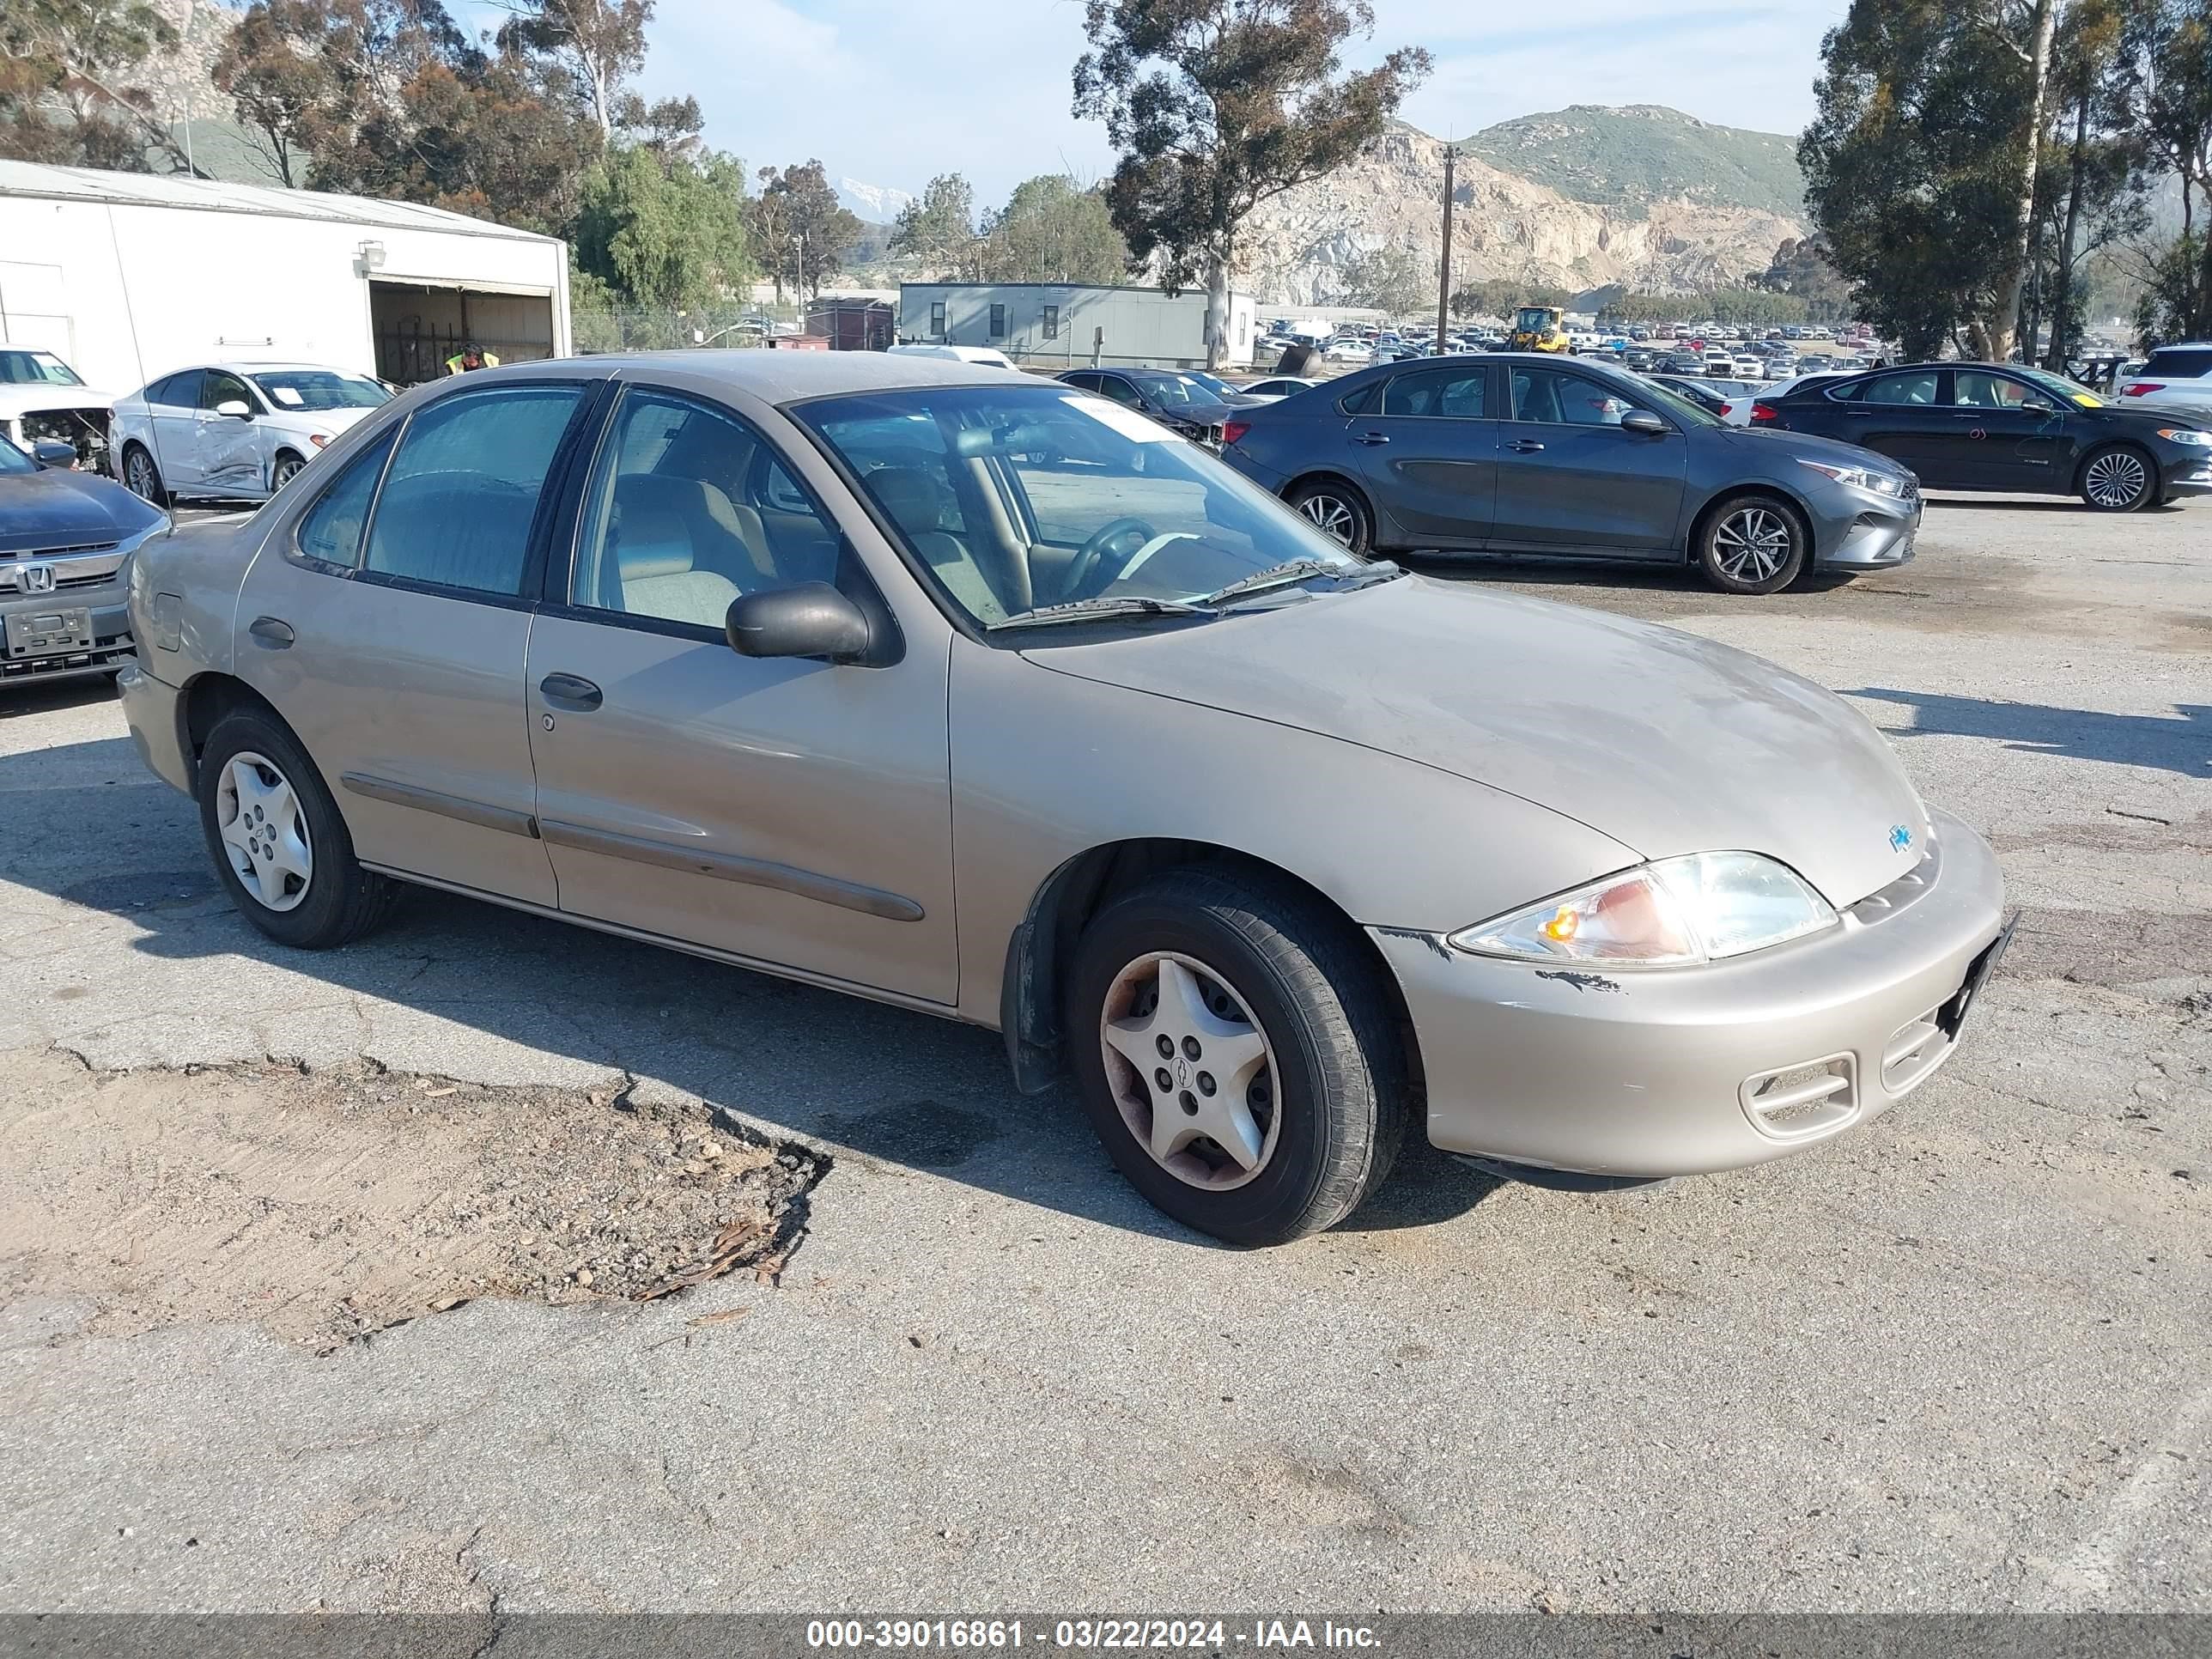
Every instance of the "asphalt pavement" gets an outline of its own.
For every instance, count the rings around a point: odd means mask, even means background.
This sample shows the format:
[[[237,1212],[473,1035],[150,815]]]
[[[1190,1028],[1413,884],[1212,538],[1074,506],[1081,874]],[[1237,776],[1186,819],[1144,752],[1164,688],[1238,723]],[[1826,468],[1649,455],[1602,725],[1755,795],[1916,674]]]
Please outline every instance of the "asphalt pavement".
[[[1846,694],[1891,735],[1919,787],[1994,839],[2023,922],[1958,1057],[1894,1114],[1801,1158],[1745,1173],[1582,1195],[1502,1183],[1424,1150],[1345,1228],[1291,1249],[1240,1254],[1164,1222],[1120,1181],[1066,1097],[1018,1097],[994,1036],[427,893],[372,940],[330,956],[285,953],[238,919],[216,884],[191,805],[143,773],[104,688],[7,693],[0,713],[0,1037],[19,1082],[0,1088],[0,1152],[102,1105],[104,1076],[286,1064],[457,1081],[527,1138],[536,1091],[681,1105],[701,1097],[829,1157],[780,1284],[736,1277],[651,1304],[481,1299],[318,1355],[246,1309],[104,1335],[96,1297],[0,1289],[0,1608],[190,1610],[1257,1609],[2212,1609],[2212,503],[2112,520],[2065,504],[1971,500],[1933,504],[1915,565],[1831,591],[1729,601],[1672,574],[1485,570],[1474,579],[1657,618],[1759,652]],[[25,1246],[131,1275],[156,1302],[168,1265],[138,1253],[147,1217],[125,1202],[98,1232]],[[149,1132],[120,1161],[124,1190],[188,1152]],[[362,1155],[404,1159],[404,1131]]]

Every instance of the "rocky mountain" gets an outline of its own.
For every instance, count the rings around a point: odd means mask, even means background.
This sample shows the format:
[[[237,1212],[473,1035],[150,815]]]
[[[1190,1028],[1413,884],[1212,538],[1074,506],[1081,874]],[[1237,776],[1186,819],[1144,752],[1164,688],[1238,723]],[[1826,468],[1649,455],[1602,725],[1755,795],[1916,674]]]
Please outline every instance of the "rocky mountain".
[[[1493,276],[1585,291],[1619,283],[1640,291],[1687,292],[1732,284],[1768,266],[1780,242],[1807,234],[1791,139],[1710,125],[1674,111],[1644,106],[1616,110],[1580,107],[1501,123],[1462,143],[1455,174],[1453,273],[1457,283]],[[1346,267],[1382,247],[1398,246],[1433,271],[1440,252],[1444,143],[1430,134],[1395,123],[1346,169],[1267,202],[1246,225],[1237,283],[1265,300],[1318,305],[1342,299]]]
[[[841,204],[865,222],[881,224],[894,223],[904,208],[917,200],[912,193],[897,188],[874,185],[842,177],[837,182],[837,193]]]

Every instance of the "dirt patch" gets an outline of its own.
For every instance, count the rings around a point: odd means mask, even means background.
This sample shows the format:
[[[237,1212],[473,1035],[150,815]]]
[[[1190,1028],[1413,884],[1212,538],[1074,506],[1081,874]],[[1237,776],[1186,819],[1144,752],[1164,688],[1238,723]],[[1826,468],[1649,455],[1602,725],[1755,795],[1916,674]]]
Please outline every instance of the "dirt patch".
[[[180,1322],[251,1321],[317,1352],[479,1297],[522,1297],[555,1304],[657,1297],[740,1267],[771,1282],[803,1231],[806,1194],[826,1165],[815,1153],[747,1139],[710,1108],[638,1104],[623,1093],[483,1087],[358,1066],[312,1074],[283,1066],[91,1075],[70,1056],[49,1053],[9,1055],[0,1091],[0,1267],[8,1301],[28,1296],[91,1300],[90,1334],[119,1336]]]

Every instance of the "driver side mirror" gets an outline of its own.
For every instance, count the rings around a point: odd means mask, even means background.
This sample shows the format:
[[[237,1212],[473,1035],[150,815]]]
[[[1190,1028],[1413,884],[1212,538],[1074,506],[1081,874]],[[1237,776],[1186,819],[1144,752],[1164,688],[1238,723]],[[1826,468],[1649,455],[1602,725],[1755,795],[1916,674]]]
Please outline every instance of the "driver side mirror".
[[[811,582],[740,596],[730,605],[726,616],[726,636],[733,652],[751,658],[819,658],[833,662],[856,663],[868,658],[875,636],[869,617],[854,600],[827,582]]]
[[[251,421],[252,417],[252,410],[246,402],[237,399],[228,399],[216,405],[213,413],[225,418]]]
[[[2022,401],[2018,406],[2021,412],[2032,414],[2047,414],[2054,412],[2054,405],[2040,398],[2029,398]]]
[[[74,446],[62,439],[39,439],[32,444],[32,457],[42,468],[71,470],[76,465],[77,457]]]
[[[1620,422],[1621,428],[1646,436],[1663,436],[1669,429],[1668,424],[1657,415],[1642,409],[1631,409],[1623,414]]]

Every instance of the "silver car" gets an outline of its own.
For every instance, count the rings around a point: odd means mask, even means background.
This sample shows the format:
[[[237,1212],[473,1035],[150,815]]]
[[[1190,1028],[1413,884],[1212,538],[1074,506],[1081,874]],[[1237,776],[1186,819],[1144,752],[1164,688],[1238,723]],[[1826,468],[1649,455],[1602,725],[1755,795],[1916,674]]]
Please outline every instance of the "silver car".
[[[2001,944],[2001,881],[1989,848],[1961,821],[1923,806],[1878,733],[1828,691],[1722,645],[1636,622],[1416,576],[1352,556],[1255,486],[1143,416],[1064,385],[942,361],[861,354],[702,354],[538,362],[416,389],[337,439],[311,479],[242,523],[198,526],[149,544],[132,563],[131,607],[141,656],[124,690],[131,732],[155,773],[197,798],[208,843],[235,903],[270,938],[307,949],[342,945],[380,920],[404,883],[430,886],[999,1030],[1023,1091],[1073,1085],[1117,1164],[1149,1199],[1192,1226],[1243,1244],[1281,1242],[1339,1222],[1382,1180],[1404,1133],[1531,1174],[1654,1177],[1748,1165],[1811,1146],[1890,1109],[1945,1060]]]

